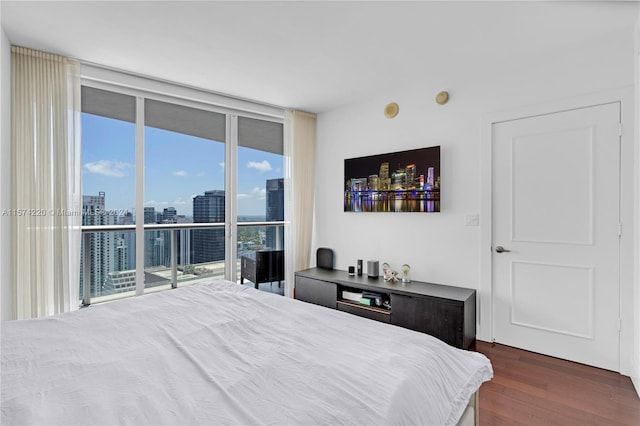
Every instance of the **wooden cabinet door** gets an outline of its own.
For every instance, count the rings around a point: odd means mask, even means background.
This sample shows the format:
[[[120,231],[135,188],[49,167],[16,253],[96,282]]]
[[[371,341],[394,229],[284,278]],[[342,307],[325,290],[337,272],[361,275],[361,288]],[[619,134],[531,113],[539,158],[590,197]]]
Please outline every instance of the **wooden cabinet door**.
[[[449,301],[441,299],[425,297],[412,297],[403,295],[391,294],[391,301],[392,312],[391,317],[392,324],[429,334],[453,346],[463,348],[463,304],[459,302]]]
[[[295,281],[295,299],[331,308],[336,309],[337,291],[337,285],[333,283],[308,278],[299,276],[296,276]]]

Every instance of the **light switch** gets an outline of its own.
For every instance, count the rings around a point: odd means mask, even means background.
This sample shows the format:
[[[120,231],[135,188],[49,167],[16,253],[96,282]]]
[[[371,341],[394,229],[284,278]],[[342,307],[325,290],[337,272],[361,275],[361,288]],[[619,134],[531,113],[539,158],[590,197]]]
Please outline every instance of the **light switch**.
[[[466,226],[479,226],[479,214],[467,214],[466,217]]]

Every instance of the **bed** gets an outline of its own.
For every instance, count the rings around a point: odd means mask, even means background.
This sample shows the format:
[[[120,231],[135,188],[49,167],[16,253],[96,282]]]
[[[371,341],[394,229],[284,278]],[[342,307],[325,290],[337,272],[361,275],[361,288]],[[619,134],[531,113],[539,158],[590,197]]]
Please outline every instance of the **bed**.
[[[230,425],[385,424],[453,425],[474,420],[473,410],[468,407],[483,382],[492,379],[491,363],[482,354],[456,349],[428,335],[257,290],[227,281],[215,281],[84,308],[77,311],[40,319],[2,322],[1,424],[64,425]]]

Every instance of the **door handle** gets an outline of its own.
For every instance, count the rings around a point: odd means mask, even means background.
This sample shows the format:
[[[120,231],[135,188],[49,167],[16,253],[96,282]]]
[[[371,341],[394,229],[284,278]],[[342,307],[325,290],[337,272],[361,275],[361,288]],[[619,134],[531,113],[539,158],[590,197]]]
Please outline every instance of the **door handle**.
[[[496,246],[495,250],[497,253],[510,252],[510,250],[508,250],[501,246]]]

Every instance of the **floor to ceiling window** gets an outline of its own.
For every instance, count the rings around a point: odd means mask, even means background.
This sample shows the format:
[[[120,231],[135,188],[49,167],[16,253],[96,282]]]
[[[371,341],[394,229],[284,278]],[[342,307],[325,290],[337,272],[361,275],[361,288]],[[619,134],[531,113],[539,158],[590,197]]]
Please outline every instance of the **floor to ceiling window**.
[[[135,219],[133,214],[136,194],[135,169],[136,134],[135,129],[135,97],[88,87],[82,87],[82,225],[105,228],[120,225],[133,224]],[[131,276],[130,271],[135,271],[135,240],[133,232],[124,230],[105,232],[93,232],[85,235],[81,248],[80,294],[82,299],[87,284],[90,296],[94,298],[133,290],[125,283],[124,276]]]
[[[225,223],[225,175],[224,171],[225,153],[226,119],[224,114],[153,100],[145,99],[144,158],[144,204],[145,224]],[[181,282],[199,280],[212,277],[223,278],[225,269],[225,228],[197,230],[183,229],[172,230],[154,229],[145,231],[145,287],[150,288],[170,284],[177,285],[172,276],[172,243],[177,245],[175,262],[177,266],[176,281]]]
[[[240,279],[241,256],[250,256],[257,250],[283,250],[284,191],[283,187],[282,122],[278,119],[257,117],[253,114],[222,110],[213,106],[182,99],[117,88],[94,87],[89,83],[82,90],[83,245],[80,298],[87,303],[174,287],[212,278]],[[84,280],[91,284],[85,291]]]
[[[237,183],[238,257],[240,265],[240,277],[255,281],[255,284],[278,282],[284,278],[284,256],[279,252],[284,250],[284,227],[280,225],[249,225],[250,222],[282,222],[284,218],[284,189],[283,124],[243,117],[238,117]],[[256,251],[268,251],[259,260],[256,256]],[[255,261],[267,259],[263,265],[256,265]]]

